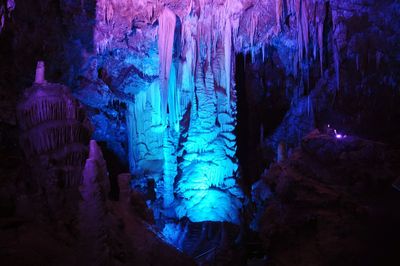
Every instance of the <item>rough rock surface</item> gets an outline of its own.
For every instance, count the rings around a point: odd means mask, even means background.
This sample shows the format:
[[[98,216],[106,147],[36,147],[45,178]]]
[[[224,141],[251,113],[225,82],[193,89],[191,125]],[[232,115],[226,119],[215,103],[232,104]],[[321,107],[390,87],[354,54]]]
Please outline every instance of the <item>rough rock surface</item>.
[[[398,153],[383,144],[349,136],[343,139],[338,139],[334,136],[314,131],[302,140],[301,148],[295,151],[288,160],[273,165],[262,179],[271,187],[273,195],[267,202],[267,206],[260,224],[260,233],[267,250],[269,265],[395,265],[397,253],[396,248],[400,234],[399,228],[393,225],[400,222],[400,216],[397,211],[400,201],[400,194],[392,188],[391,183],[397,178],[400,168]]]
[[[151,225],[151,217],[142,215],[150,213],[141,196],[136,192],[132,192],[126,179],[120,179],[120,189],[121,193],[119,201],[109,201],[107,197],[108,177],[107,170],[101,151],[93,140],[90,149],[90,155],[86,163],[83,175],[84,180],[80,189],[82,199],[79,204],[79,212],[77,223],[70,223],[68,219],[54,221],[42,220],[39,213],[43,213],[41,199],[34,194],[22,194],[23,189],[17,188],[15,183],[2,181],[2,188],[7,189],[11,195],[11,202],[16,195],[18,200],[14,210],[4,211],[5,206],[1,206],[0,227],[0,243],[2,247],[0,253],[2,264],[7,265],[110,265],[195,265],[194,261],[163,241],[159,234]],[[62,214],[67,209],[59,209]],[[70,212],[63,215],[69,218]],[[2,197],[7,194],[1,192]],[[15,195],[15,191],[19,192]]]

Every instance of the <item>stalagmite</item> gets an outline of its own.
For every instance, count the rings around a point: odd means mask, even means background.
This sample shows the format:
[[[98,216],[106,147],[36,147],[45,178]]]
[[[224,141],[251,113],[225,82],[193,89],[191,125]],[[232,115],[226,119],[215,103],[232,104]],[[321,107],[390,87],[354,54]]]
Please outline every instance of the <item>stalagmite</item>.
[[[35,79],[35,83],[40,84],[44,83],[45,81],[45,65],[43,61],[39,61],[37,64]]]
[[[26,89],[17,107],[17,119],[21,130],[20,143],[34,180],[45,203],[44,216],[51,219],[76,219],[79,197],[78,187],[82,180],[82,172],[88,152],[88,144],[91,133],[91,126],[87,119],[83,107],[72,95],[69,89],[63,85],[46,82],[44,78],[44,63],[39,61],[36,73],[35,83],[31,87]]]
[[[80,183],[81,177],[81,173],[87,152],[87,146],[91,132],[90,124],[88,122],[82,106],[71,94],[70,90],[66,87],[60,84],[47,83],[44,78],[44,62],[38,62],[35,81],[32,87],[27,89],[24,94],[23,98],[17,107],[17,116],[22,133],[20,138],[21,144],[27,159],[32,168],[36,169],[43,173],[37,175],[38,181],[41,185],[46,186],[49,182],[47,172],[57,172],[59,176],[53,178],[61,180],[70,187],[77,187]]]
[[[107,234],[106,218],[107,210],[106,199],[107,197],[104,183],[108,181],[107,170],[101,151],[96,142],[93,139],[90,143],[90,150],[89,157],[86,161],[85,167],[83,173],[83,182],[79,189],[81,194],[82,199],[79,206],[79,226],[81,243],[80,248],[81,255],[80,258],[84,263],[96,265],[105,265],[107,260]]]

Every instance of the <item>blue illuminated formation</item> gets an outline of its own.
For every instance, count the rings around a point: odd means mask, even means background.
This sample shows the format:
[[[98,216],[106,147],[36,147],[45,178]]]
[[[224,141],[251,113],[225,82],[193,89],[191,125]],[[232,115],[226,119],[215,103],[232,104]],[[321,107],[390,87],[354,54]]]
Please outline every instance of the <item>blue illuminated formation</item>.
[[[157,9],[156,21],[145,24],[132,20],[136,16],[127,11],[134,9],[124,1],[115,4],[107,0],[97,2],[94,42],[98,54],[82,68],[82,76],[96,85],[76,93],[77,97],[97,111],[90,116],[96,130],[95,138],[108,144],[111,149],[121,157],[128,158],[130,170],[134,178],[133,183],[145,188],[148,180],[154,180],[156,197],[151,204],[157,221],[167,217],[170,222],[185,217],[193,222],[212,221],[223,221],[239,223],[239,211],[242,206],[243,194],[237,183],[238,175],[238,165],[236,155],[236,138],[233,132],[236,126],[236,94],[232,71],[235,61],[233,36],[238,34],[239,22],[238,12],[242,9],[240,1],[232,0],[222,4],[211,2],[202,7],[202,12],[196,12],[198,3],[189,6],[185,13],[178,16],[167,6]],[[120,42],[116,36],[127,30],[120,25],[128,25],[133,28],[127,33],[125,42]],[[172,232],[172,225],[165,230]]]
[[[242,193],[237,184],[236,140],[233,131],[236,125],[235,115],[236,111],[234,85],[231,80],[232,62],[232,28],[229,16],[219,22],[218,26],[210,17],[190,15],[181,22],[182,31],[175,32],[176,16],[166,7],[159,19],[160,25],[158,31],[158,50],[151,50],[147,53],[159,67],[159,78],[140,90],[135,96],[135,102],[128,105],[127,123],[129,131],[129,157],[132,173],[154,179],[156,184],[157,198],[155,205],[162,210],[163,215],[180,218],[187,217],[193,222],[212,221],[227,221],[239,224],[239,210],[241,206]],[[183,46],[179,51],[174,51],[171,42],[174,38],[175,34],[182,34]],[[193,29],[201,33],[195,38]],[[209,28],[216,28],[220,31],[210,32]],[[214,13],[219,10],[207,10]]]

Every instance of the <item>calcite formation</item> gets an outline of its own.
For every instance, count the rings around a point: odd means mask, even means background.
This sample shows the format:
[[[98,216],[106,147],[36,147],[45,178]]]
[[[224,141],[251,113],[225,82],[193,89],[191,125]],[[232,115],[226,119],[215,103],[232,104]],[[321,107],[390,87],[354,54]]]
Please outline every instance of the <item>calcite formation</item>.
[[[21,132],[20,142],[26,157],[36,176],[39,185],[49,193],[51,189],[60,188],[77,188],[81,182],[81,174],[88,151],[88,144],[91,133],[91,127],[82,105],[73,97],[68,87],[60,84],[56,84],[47,82],[44,77],[44,63],[39,61],[36,73],[35,82],[32,87],[28,88],[25,92],[17,108],[17,116]]]
[[[237,184],[238,174],[238,164],[235,156],[236,144],[234,135],[236,110],[235,85],[232,79],[233,64],[235,63],[233,38],[238,32],[238,20],[242,7],[240,1],[213,2],[208,1],[177,3],[172,2],[164,6],[151,2],[141,3],[98,1],[98,23],[96,29],[96,38],[97,51],[101,54],[107,50],[123,32],[116,29],[111,29],[109,25],[127,25],[128,21],[134,21],[134,34],[143,41],[143,45],[151,47],[139,62],[140,56],[130,53],[126,58],[147,75],[155,75],[154,79],[137,78],[141,81],[141,87],[134,81],[129,93],[134,95],[134,100],[127,101],[127,114],[126,119],[129,144],[129,157],[131,172],[156,181],[157,200],[156,204],[164,209],[164,215],[180,218],[187,217],[193,222],[210,221],[226,221],[239,223],[239,212],[243,195]],[[133,4],[144,8],[129,12],[128,6]],[[158,27],[148,26],[158,20]]]
[[[89,156],[87,160],[82,174],[83,178],[82,184],[79,189],[81,196],[81,200],[79,206],[79,227],[81,242],[80,247],[82,263],[101,265],[110,264],[107,252],[107,234],[109,234],[109,217],[107,217],[108,210],[107,205],[107,195],[109,187],[108,172],[101,150],[95,141],[91,139]]]

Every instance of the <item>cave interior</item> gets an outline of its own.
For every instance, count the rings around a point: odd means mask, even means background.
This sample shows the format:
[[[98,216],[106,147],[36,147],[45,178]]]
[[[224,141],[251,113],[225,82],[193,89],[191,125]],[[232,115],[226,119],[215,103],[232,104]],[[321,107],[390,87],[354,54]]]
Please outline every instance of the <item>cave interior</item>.
[[[400,3],[396,0],[261,0],[0,0],[0,265],[239,265],[399,265],[400,230]]]

